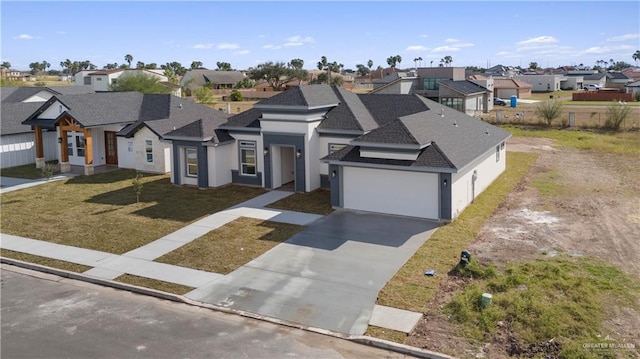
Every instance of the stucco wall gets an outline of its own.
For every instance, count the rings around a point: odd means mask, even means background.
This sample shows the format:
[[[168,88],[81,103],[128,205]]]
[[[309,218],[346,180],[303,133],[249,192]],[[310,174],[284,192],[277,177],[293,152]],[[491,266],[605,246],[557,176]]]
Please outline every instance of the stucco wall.
[[[319,173],[322,175],[328,175],[328,164],[322,162],[318,159],[328,155],[329,149],[329,144],[341,144],[348,145],[352,139],[347,137],[331,137],[324,135],[318,137],[318,150],[319,156],[316,160],[311,162],[316,162],[319,166]]]
[[[500,149],[500,159],[496,162],[496,149],[494,147],[482,156],[464,169],[462,172],[452,174],[452,214],[455,219],[472,201],[476,197],[490,185],[504,170],[506,166],[506,143],[504,147]],[[477,172],[477,176],[474,189],[472,185],[472,177],[475,170]]]

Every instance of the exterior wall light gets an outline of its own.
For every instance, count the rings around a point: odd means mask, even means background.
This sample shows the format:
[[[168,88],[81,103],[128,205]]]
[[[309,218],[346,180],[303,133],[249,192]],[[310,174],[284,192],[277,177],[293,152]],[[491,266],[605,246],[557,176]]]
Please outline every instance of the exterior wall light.
[[[448,182],[447,179],[444,179],[443,182],[443,187],[447,187]]]
[[[299,148],[296,153],[296,158],[299,158],[297,159],[301,158],[302,154],[301,150]]]
[[[337,175],[335,170],[333,170],[331,174],[331,177],[333,178],[337,177],[335,176]]]
[[[263,154],[265,157],[269,155],[269,151],[268,147],[265,147],[263,151]]]

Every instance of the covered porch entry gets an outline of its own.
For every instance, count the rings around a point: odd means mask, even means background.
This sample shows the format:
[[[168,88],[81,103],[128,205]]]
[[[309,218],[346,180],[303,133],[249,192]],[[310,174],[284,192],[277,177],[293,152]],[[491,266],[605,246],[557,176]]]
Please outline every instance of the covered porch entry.
[[[306,192],[305,177],[304,134],[263,134],[264,147],[265,187],[271,189],[275,189],[279,188],[287,190],[288,189],[298,192]]]

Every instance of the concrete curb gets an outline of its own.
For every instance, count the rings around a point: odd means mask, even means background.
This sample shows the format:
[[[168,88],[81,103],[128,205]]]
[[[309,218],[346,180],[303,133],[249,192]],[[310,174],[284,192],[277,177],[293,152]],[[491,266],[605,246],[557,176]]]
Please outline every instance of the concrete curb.
[[[380,339],[368,336],[348,335],[324,329],[306,326],[291,322],[236,309],[228,308],[198,301],[179,295],[152,289],[90,276],[78,273],[31,263],[4,257],[0,257],[0,263],[44,273],[50,274],[65,278],[82,281],[98,285],[104,286],[171,301],[200,307],[224,313],[238,315],[244,317],[263,321],[320,334],[350,341],[361,344],[421,358],[436,359],[456,359],[447,355]]]

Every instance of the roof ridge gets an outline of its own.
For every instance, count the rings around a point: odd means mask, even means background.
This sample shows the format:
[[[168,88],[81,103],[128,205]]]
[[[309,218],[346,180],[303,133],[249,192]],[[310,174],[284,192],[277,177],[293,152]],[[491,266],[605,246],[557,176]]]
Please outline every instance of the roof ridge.
[[[439,153],[447,162],[451,167],[452,168],[456,168],[456,167],[452,162],[440,148],[435,141],[431,141],[430,144],[431,145],[424,148],[431,147]]]

